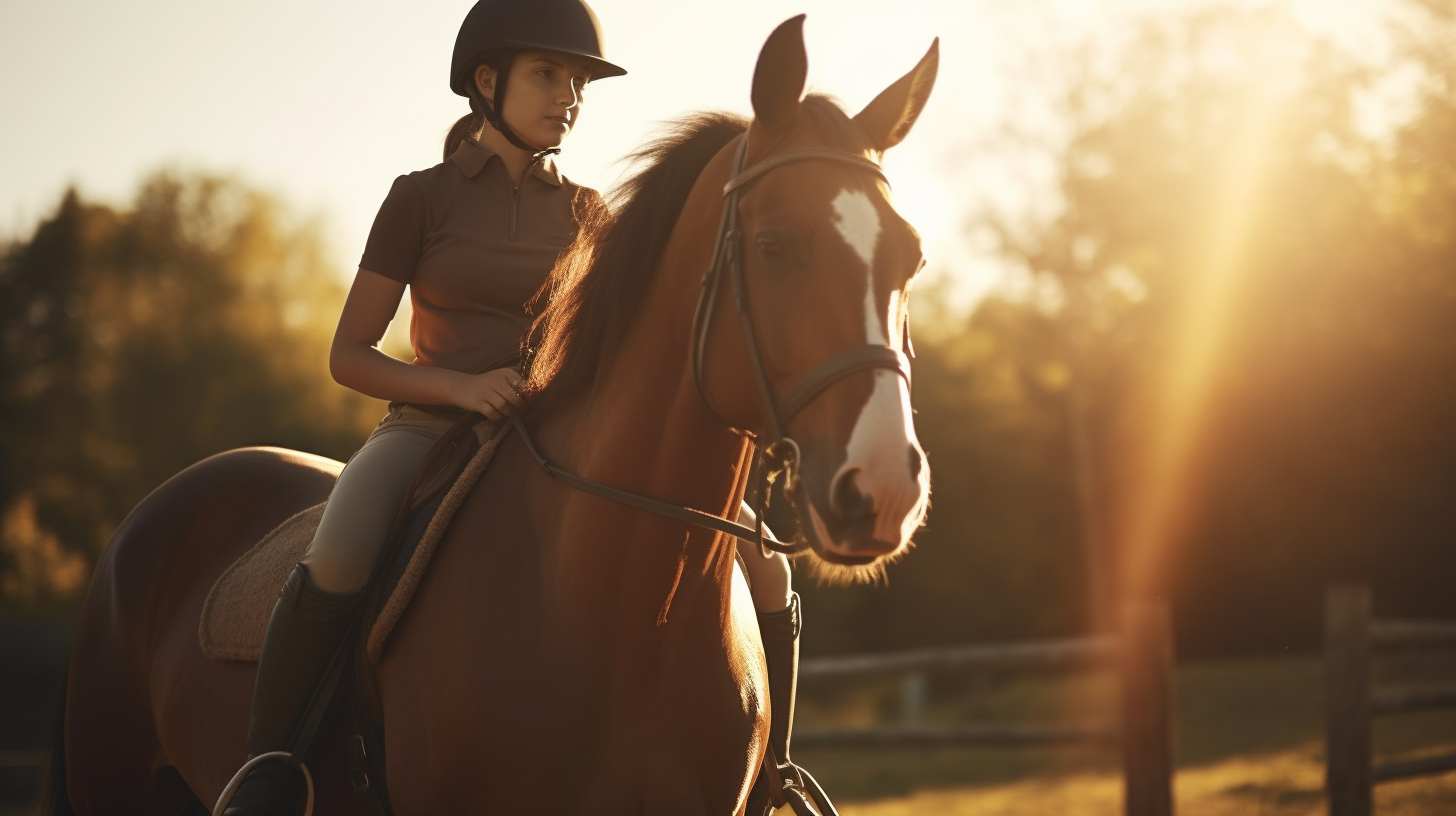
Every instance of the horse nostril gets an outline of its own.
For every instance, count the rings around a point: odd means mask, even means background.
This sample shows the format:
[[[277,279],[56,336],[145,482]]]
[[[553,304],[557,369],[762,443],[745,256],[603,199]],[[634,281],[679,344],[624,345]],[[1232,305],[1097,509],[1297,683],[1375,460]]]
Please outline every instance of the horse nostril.
[[[846,522],[857,520],[870,514],[873,508],[872,503],[855,485],[855,479],[858,469],[846,469],[837,476],[831,490],[830,498],[831,508]]]
[[[923,456],[914,444],[908,445],[909,455],[909,462],[910,476],[912,481],[917,480],[921,472],[923,465]]]

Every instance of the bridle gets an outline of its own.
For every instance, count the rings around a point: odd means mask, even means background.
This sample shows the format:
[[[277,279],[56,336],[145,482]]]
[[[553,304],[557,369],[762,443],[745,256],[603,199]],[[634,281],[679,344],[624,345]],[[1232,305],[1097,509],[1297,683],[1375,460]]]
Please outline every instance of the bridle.
[[[751,440],[758,451],[755,467],[769,483],[782,474],[785,478],[784,493],[804,521],[808,519],[798,505],[800,448],[786,432],[787,425],[808,403],[834,383],[861,371],[886,368],[911,383],[910,365],[905,353],[887,345],[864,345],[836,355],[808,372],[777,400],[767,376],[748,297],[742,259],[739,199],[745,190],[773,170],[800,161],[830,161],[866,171],[888,184],[879,163],[848,152],[818,148],[800,149],[778,154],[743,170],[748,141],[745,133],[739,142],[723,194],[725,199],[711,262],[705,274],[693,322],[691,355],[695,385],[708,410],[726,426]],[[714,407],[705,384],[706,351],[719,289],[726,270],[768,427],[766,436],[761,437],[737,428]],[[757,536],[760,546],[786,553],[800,552],[808,543],[784,544],[763,536],[763,512],[769,485],[760,482],[756,500]],[[805,540],[818,534],[810,523],[802,523]]]
[[[886,180],[880,165],[862,156],[830,149],[801,149],[778,154],[744,170],[747,134],[740,137],[723,195],[725,200],[711,262],[705,274],[693,322],[691,356],[696,387],[709,412],[726,426],[749,439],[758,451],[753,468],[762,478],[755,501],[756,524],[754,529],[696,509],[668,503],[587,479],[558,467],[536,447],[520,414],[508,411],[516,430],[535,461],[548,475],[573,487],[616,502],[759,543],[761,548],[792,554],[810,547],[809,538],[818,536],[812,524],[801,524],[804,540],[799,545],[776,541],[765,536],[763,515],[769,484],[783,474],[786,478],[784,492],[801,519],[808,518],[799,505],[799,445],[784,432],[788,422],[829,386],[857,372],[878,369],[894,371],[909,384],[911,377],[907,354],[887,345],[865,345],[834,356],[806,374],[778,400],[767,378],[749,304],[742,262],[739,199],[745,189],[774,169],[801,161],[828,161],[848,165]],[[725,271],[731,283],[757,388],[764,404],[769,433],[764,438],[736,427],[714,408],[703,382],[707,343],[717,296]],[[904,348],[910,349],[907,323]]]

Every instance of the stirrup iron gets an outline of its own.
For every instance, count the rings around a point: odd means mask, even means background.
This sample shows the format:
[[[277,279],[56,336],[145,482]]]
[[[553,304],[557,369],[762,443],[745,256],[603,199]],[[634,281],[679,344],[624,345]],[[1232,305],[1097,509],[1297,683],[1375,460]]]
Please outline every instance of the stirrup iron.
[[[211,816],[221,816],[246,777],[256,766],[269,759],[280,759],[286,763],[291,762],[292,754],[285,751],[271,751],[259,755],[248,760],[227,784],[211,812]],[[305,763],[300,763],[298,767],[303,773],[306,785],[306,798],[303,816],[312,816],[315,798],[315,788],[311,773]]]

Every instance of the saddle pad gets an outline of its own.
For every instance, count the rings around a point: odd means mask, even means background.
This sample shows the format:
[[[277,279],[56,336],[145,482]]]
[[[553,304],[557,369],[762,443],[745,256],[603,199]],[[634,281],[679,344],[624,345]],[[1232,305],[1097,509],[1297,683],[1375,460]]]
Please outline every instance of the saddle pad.
[[[204,655],[213,660],[258,661],[270,615],[285,581],[310,544],[323,514],[325,503],[321,503],[293,515],[269,533],[228,568],[215,583],[204,603],[199,626],[199,641]]]
[[[287,519],[230,566],[214,584],[204,604],[199,623],[199,642],[205,656],[212,659],[256,662],[259,658],[268,622],[284,582],[311,543],[326,504],[322,502]],[[480,446],[445,494],[414,548],[370,629],[367,645],[370,660],[377,664],[388,636],[407,608],[452,517],[490,463],[502,439],[512,429],[508,423],[482,422],[474,428]]]

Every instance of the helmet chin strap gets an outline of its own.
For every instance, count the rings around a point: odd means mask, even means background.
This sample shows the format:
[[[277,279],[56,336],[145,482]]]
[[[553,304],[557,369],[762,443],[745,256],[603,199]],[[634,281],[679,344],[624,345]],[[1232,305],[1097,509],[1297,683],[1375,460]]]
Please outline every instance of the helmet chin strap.
[[[469,88],[471,107],[473,111],[483,116],[487,122],[504,136],[513,146],[532,154],[533,159],[538,160],[547,155],[555,155],[561,152],[560,148],[541,149],[526,142],[508,126],[492,104],[481,93],[478,87],[472,82]],[[508,64],[500,73],[497,82],[496,97],[498,101],[503,100],[509,68]]]

